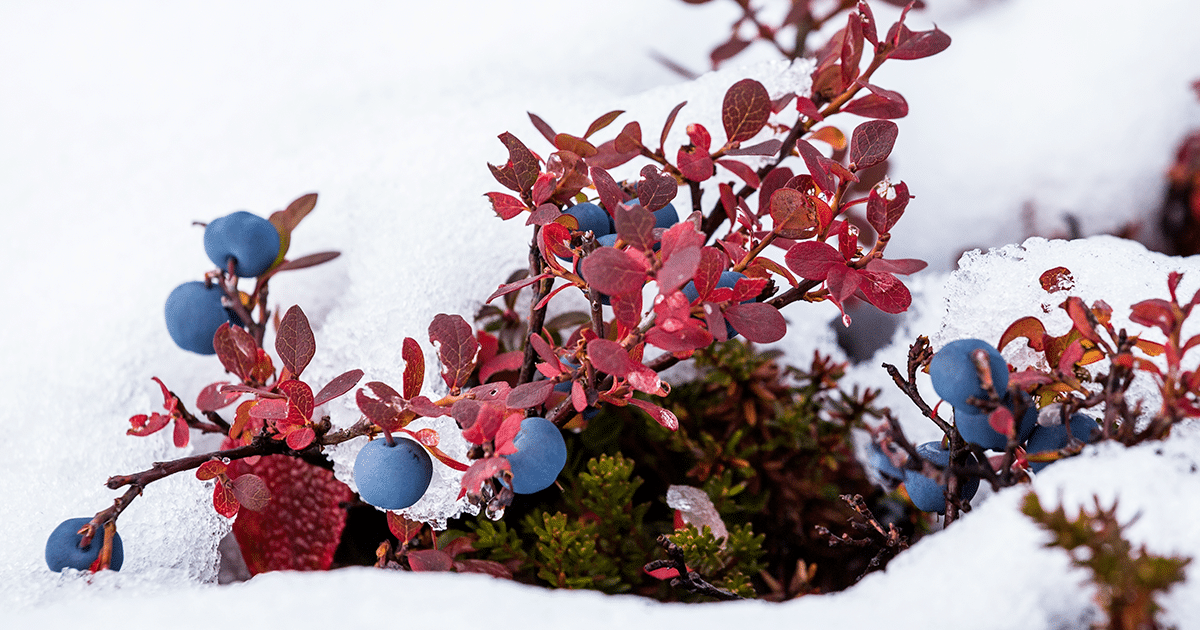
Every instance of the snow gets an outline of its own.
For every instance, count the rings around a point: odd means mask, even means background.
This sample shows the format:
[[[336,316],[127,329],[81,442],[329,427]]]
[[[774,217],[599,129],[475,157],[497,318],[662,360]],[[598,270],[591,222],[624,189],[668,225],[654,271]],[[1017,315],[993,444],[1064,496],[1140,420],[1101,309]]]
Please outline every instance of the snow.
[[[344,251],[336,262],[273,281],[272,302],[303,305],[316,330],[318,353],[305,378],[318,387],[347,368],[363,368],[370,380],[400,381],[400,340],[411,335],[431,357],[425,326],[439,312],[470,314],[525,256],[526,228],[493,218],[481,194],[497,189],[484,164],[506,157],[495,135],[509,129],[538,152],[547,148],[524,114],[532,109],[561,131],[580,132],[599,113],[625,108],[652,138],[673,104],[688,99],[673,136],[694,119],[719,134],[716,105],[726,86],[745,75],[761,78],[775,94],[804,75],[755,47],[725,70],[688,84],[647,58],[652,49],[698,70],[733,18],[732,3],[614,0],[588,12],[551,0],[496,3],[474,0],[435,3],[181,2],[125,1],[110,3],[5,2],[0,8],[0,176],[5,194],[0,223],[10,305],[0,326],[6,458],[0,459],[0,514],[9,525],[8,543],[0,548],[0,623],[6,627],[206,627],[229,617],[301,629],[389,618],[443,624],[482,617],[526,619],[531,627],[599,627],[659,621],[707,627],[804,621],[814,626],[920,628],[943,616],[986,628],[1085,626],[1091,599],[1083,579],[1015,508],[1024,490],[1008,488],[847,592],[776,605],[759,602],[689,607],[587,593],[552,592],[475,576],[402,574],[360,569],[321,574],[268,574],[234,587],[215,587],[217,543],[229,525],[211,509],[209,488],[186,474],[152,484],[119,521],[127,559],[122,572],[83,577],[48,573],[41,558],[46,533],[63,519],[94,513],[114,500],[103,480],[212,445],[175,449],[167,436],[127,437],[128,417],[158,408],[157,375],[186,400],[223,374],[213,360],[180,352],[164,333],[161,302],[172,287],[209,269],[193,220],[205,221],[241,208],[265,215],[307,191],[320,192],[317,209],[296,232],[292,252]],[[1089,235],[1152,216],[1176,141],[1200,122],[1188,61],[1200,58],[1200,5],[1182,0],[1145,0],[1135,10],[1113,0],[930,0],[931,10],[910,16],[918,29],[935,22],[955,39],[950,49],[933,59],[887,64],[874,82],[905,94],[912,113],[903,121],[890,176],[908,183],[917,197],[895,233],[889,256],[926,258],[932,268],[911,279],[915,303],[889,346],[851,370],[853,380],[881,389],[913,440],[930,439],[932,426],[912,412],[877,367],[884,360],[900,365],[914,335],[927,334],[938,344],[966,335],[993,339],[1017,316],[1042,313],[1052,332],[1066,323],[1035,278],[1058,264],[1070,268],[1084,300],[1104,299],[1122,319],[1130,303],[1164,295],[1167,270],[1185,270],[1183,295],[1200,286],[1200,262],[1163,257],[1118,240],[1040,241],[967,256],[949,273],[961,251],[1061,232],[1060,213],[1075,212]],[[1094,447],[1043,472],[1033,484],[1044,504],[1119,500],[1124,519],[1140,515],[1129,534],[1155,552],[1200,556],[1199,431],[1186,426],[1165,442],[1133,448]],[[794,328],[784,347],[801,362],[816,348],[834,350],[830,305],[794,305],[784,312]],[[1180,628],[1200,628],[1200,593],[1195,567],[1164,601]],[[345,397],[330,405],[335,422],[346,425],[356,414]],[[1027,203],[1037,211],[1035,230],[1025,230],[1019,214]],[[336,454],[342,479],[356,444]],[[440,379],[430,362],[425,391],[437,393]],[[881,4],[875,14],[886,24],[895,11]]]

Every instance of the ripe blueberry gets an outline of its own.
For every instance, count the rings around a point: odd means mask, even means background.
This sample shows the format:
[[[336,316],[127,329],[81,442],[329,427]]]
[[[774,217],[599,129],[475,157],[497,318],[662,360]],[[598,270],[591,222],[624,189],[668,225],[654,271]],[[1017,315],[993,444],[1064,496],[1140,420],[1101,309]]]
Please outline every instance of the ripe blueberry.
[[[567,454],[565,442],[559,429],[547,419],[540,417],[529,417],[522,420],[519,430],[512,441],[518,452],[504,456],[509,460],[513,476],[512,489],[515,494],[531,494],[542,490],[552,485],[565,465]]]
[[[1049,426],[1037,425],[1033,431],[1025,447],[1028,454],[1032,454],[1057,451],[1065,447],[1068,442],[1067,428],[1063,423]],[[1070,421],[1071,434],[1085,444],[1093,441],[1100,435],[1100,428],[1094,419],[1082,413],[1076,413],[1071,416]],[[1043,462],[1030,462],[1030,467],[1033,472],[1039,472],[1054,461],[1045,461]]]
[[[946,509],[945,493],[947,487],[920,473],[921,472],[905,469],[905,485],[907,493],[915,506],[922,511],[943,514]],[[950,453],[948,449],[943,449],[940,440],[917,445],[916,449],[921,458],[944,468],[949,464]],[[976,494],[979,484],[979,478],[964,479],[960,487],[960,496],[963,501],[969,501]]]
[[[360,497],[367,503],[386,510],[397,510],[411,506],[425,494],[432,478],[432,461],[424,447],[411,439],[395,438],[395,446],[389,446],[385,439],[372,440],[360,450],[354,465],[354,477]]]
[[[238,211],[210,222],[205,229],[204,245],[207,256],[221,269],[227,269],[229,260],[235,260],[235,272],[240,277],[252,277],[260,275],[270,269],[279,255],[281,241],[279,232],[271,222],[246,211]]]
[[[929,371],[934,389],[940,397],[948,402],[957,410],[961,409],[978,413],[978,409],[968,405],[967,399],[973,397],[981,399],[987,397],[979,381],[979,375],[971,356],[973,350],[982,349],[987,353],[994,389],[1002,398],[1007,391],[1009,374],[1007,364],[996,348],[984,341],[977,339],[962,339],[947,344],[933,356],[929,366]]]
[[[91,521],[90,516],[65,520],[52,531],[47,541],[45,552],[45,559],[51,571],[60,572],[65,568],[72,568],[86,571],[98,557],[103,545],[103,532],[99,530],[85,549],[78,546],[83,536],[77,532]],[[123,545],[119,532],[113,537],[110,568],[115,571],[119,570],[123,563]]]
[[[610,215],[598,205],[588,202],[583,202],[564,211],[577,219],[580,231],[592,231],[597,238],[613,232]]]
[[[183,349],[202,354],[214,354],[213,338],[217,329],[224,323],[240,324],[240,320],[222,305],[223,290],[217,285],[207,286],[201,281],[191,281],[177,286],[168,296],[165,307],[165,315],[168,332],[175,343]]]

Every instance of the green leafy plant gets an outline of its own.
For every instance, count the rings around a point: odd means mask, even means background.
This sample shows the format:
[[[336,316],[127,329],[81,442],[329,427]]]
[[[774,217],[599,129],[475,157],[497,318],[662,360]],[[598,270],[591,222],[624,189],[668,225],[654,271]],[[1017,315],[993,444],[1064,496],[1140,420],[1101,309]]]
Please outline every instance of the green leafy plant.
[[[1090,513],[1082,509],[1074,519],[1068,517],[1063,506],[1049,512],[1044,508],[1036,494],[1029,492],[1022,502],[1022,511],[1052,536],[1046,547],[1059,547],[1067,551],[1074,565],[1089,570],[1097,591],[1097,600],[1107,618],[1105,623],[1093,627],[1111,630],[1157,630],[1164,627],[1157,620],[1162,608],[1155,599],[1176,584],[1184,581],[1186,568],[1193,559],[1150,554],[1144,546],[1135,549],[1124,535],[1132,521],[1122,524],[1117,520],[1117,502],[1107,509],[1102,508],[1099,498],[1095,497],[1095,511]]]

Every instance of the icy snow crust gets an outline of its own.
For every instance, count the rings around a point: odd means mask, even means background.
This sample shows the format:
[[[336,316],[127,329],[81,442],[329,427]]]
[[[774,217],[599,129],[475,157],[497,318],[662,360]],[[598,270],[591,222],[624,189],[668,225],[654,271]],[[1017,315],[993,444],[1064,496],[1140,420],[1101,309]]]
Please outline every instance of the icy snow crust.
[[[499,189],[483,164],[506,158],[496,134],[509,129],[543,155],[548,147],[524,117],[530,108],[561,131],[579,133],[599,114],[621,108],[653,139],[671,106],[688,99],[666,148],[673,152],[688,122],[702,122],[719,138],[718,105],[728,84],[752,75],[776,93],[803,78],[803,66],[754,62],[774,54],[752,48],[741,67],[684,84],[646,57],[651,47],[698,70],[733,18],[732,6],[615,0],[585,14],[552,0],[524,0],[504,14],[485,0],[339,5],[310,1],[161,3],[131,0],[100,5],[7,2],[0,5],[0,164],[6,200],[0,219],[9,301],[0,334],[6,456],[0,460],[0,514],[10,526],[0,552],[0,627],[207,628],[228,619],[303,629],[382,619],[443,627],[511,617],[530,627],[606,627],[659,621],[705,627],[793,624],[833,627],[926,628],[944,619],[969,620],[972,628],[1053,628],[1086,626],[1091,592],[1016,508],[1023,489],[1006,490],[845,593],[777,605],[664,606],[633,598],[547,591],[474,576],[401,574],[368,570],[260,576],[243,585],[216,589],[217,542],[230,526],[211,509],[211,487],[186,474],[152,484],[119,521],[127,553],[123,571],[90,576],[48,573],[41,558],[46,534],[60,521],[106,508],[117,494],[103,487],[106,477],[215,447],[210,439],[176,450],[165,432],[148,439],[124,436],[128,417],[160,407],[156,375],[189,402],[205,384],[224,377],[215,361],[175,349],[162,323],[162,304],[170,289],[210,268],[194,220],[206,221],[242,208],[264,215],[307,191],[321,192],[317,209],[295,234],[293,253],[343,250],[338,262],[277,278],[270,297],[276,305],[302,304],[316,330],[318,353],[304,378],[317,388],[347,368],[363,368],[367,379],[399,383],[401,339],[414,336],[432,359],[425,326],[439,311],[467,315],[526,257],[528,228],[491,217],[482,193]],[[1035,278],[1053,265],[1070,267],[1084,300],[1105,299],[1122,318],[1135,300],[1164,296],[1167,270],[1185,269],[1184,295],[1200,284],[1200,263],[1154,255],[1119,240],[1034,241],[964,258],[961,271],[946,275],[959,250],[1020,240],[1020,206],[1033,200],[1044,234],[1063,210],[1079,213],[1089,234],[1141,216],[1154,206],[1174,142],[1199,121],[1183,60],[1200,58],[1200,4],[1149,0],[1136,7],[1071,0],[952,1],[911,16],[918,29],[935,21],[955,39],[950,50],[930,60],[888,64],[875,82],[905,94],[913,113],[902,121],[891,177],[908,182],[917,197],[895,234],[890,255],[928,258],[934,269],[910,279],[915,301],[893,344],[850,372],[853,381],[881,389],[914,440],[932,438],[934,428],[908,407],[877,367],[882,360],[900,365],[914,335],[932,334],[936,345],[966,335],[995,339],[1008,321],[1049,306],[1043,321],[1065,323]],[[1199,435],[1190,427],[1159,446],[1092,448],[1045,471],[1033,484],[1046,504],[1086,505],[1119,497],[1123,517],[1141,516],[1130,535],[1156,552],[1200,556]],[[799,364],[816,348],[833,353],[830,305],[794,305],[785,311],[794,332],[782,345]],[[1200,628],[1200,587],[1193,577],[1164,602],[1181,628]],[[329,405],[336,424],[358,416],[348,396]],[[336,451],[339,477],[347,480],[356,443]],[[427,365],[426,394],[441,393],[436,365]],[[439,492],[450,493],[455,478],[444,470]],[[895,14],[881,4],[875,14],[887,24]]]

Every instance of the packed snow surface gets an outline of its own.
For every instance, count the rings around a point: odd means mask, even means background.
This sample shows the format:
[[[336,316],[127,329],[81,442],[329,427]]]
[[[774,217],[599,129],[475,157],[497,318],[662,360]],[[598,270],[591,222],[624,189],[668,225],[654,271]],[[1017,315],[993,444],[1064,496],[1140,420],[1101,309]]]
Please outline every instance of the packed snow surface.
[[[754,76],[776,94],[805,87],[807,62],[788,65],[757,45],[720,72],[687,83],[649,58],[652,50],[700,71],[738,12],[730,1],[693,6],[674,0],[612,0],[585,9],[552,0],[331,3],[127,0],[107,3],[4,2],[0,12],[0,176],[5,197],[0,222],[10,305],[0,326],[6,457],[0,460],[0,493],[9,539],[0,549],[0,623],[3,627],[206,628],[233,619],[301,630],[377,620],[442,627],[513,617],[529,627],[606,627],[647,624],[924,628],[952,619],[978,629],[1085,627],[1095,613],[1085,577],[1016,510],[1025,488],[1006,489],[846,592],[784,604],[661,605],[630,597],[548,591],[478,576],[409,574],[358,569],[319,574],[268,574],[231,587],[216,587],[217,543],[230,526],[211,509],[211,489],[186,473],[152,484],[119,520],[127,558],[120,574],[50,574],[41,558],[46,534],[63,519],[96,513],[116,497],[103,480],[213,446],[208,442],[176,450],[165,431],[148,439],[125,436],[129,416],[160,408],[157,375],[186,401],[224,375],[214,359],[182,352],[167,337],[161,306],[170,289],[209,270],[196,222],[243,209],[266,215],[306,192],[320,192],[317,209],[294,234],[293,254],[340,249],[336,262],[278,277],[270,287],[274,305],[302,304],[317,333],[318,355],[304,377],[317,387],[348,368],[363,368],[369,380],[400,381],[400,340],[411,335],[433,356],[425,328],[437,312],[471,315],[484,297],[526,260],[528,228],[494,218],[482,194],[499,189],[484,165],[506,159],[496,135],[510,130],[540,153],[549,148],[524,115],[533,110],[560,131],[580,133],[597,115],[620,108],[652,138],[674,104],[688,100],[667,146],[671,153],[688,121],[719,131],[719,98],[739,77]],[[1183,295],[1200,286],[1200,262],[1151,254],[1136,244],[1103,237],[1071,242],[1024,238],[1065,234],[1067,212],[1091,235],[1142,221],[1141,239],[1153,243],[1152,221],[1175,144],[1200,118],[1189,84],[1200,76],[1200,5],[1189,1],[929,0],[930,10],[909,16],[915,29],[937,24],[955,39],[948,51],[932,59],[888,63],[872,82],[903,93],[909,104],[888,175],[908,183],[916,197],[894,234],[890,256],[926,258],[932,268],[909,279],[915,301],[891,345],[851,370],[853,381],[881,389],[913,440],[931,439],[935,431],[888,382],[878,363],[902,364],[908,344],[921,333],[938,345],[967,335],[995,341],[1012,319],[1037,313],[1054,333],[1068,324],[1037,279],[1041,271],[1065,265],[1076,279],[1075,295],[1111,304],[1122,326],[1132,302],[1166,295],[1166,272],[1184,270]],[[1041,473],[1031,486],[1046,503],[1082,506],[1117,501],[1135,542],[1156,553],[1200,556],[1200,431],[1188,425],[1160,445],[1094,447]],[[800,363],[815,349],[835,353],[829,304],[785,309],[794,332],[781,345]],[[1188,580],[1164,598],[1169,622],[1200,629],[1200,588],[1193,563]],[[432,518],[452,512],[453,476],[445,476],[426,514]],[[339,425],[356,417],[347,396],[329,410]],[[345,481],[357,443],[333,453]],[[896,10],[875,1],[876,16],[887,26]],[[440,381],[431,359],[425,388],[437,394]]]

